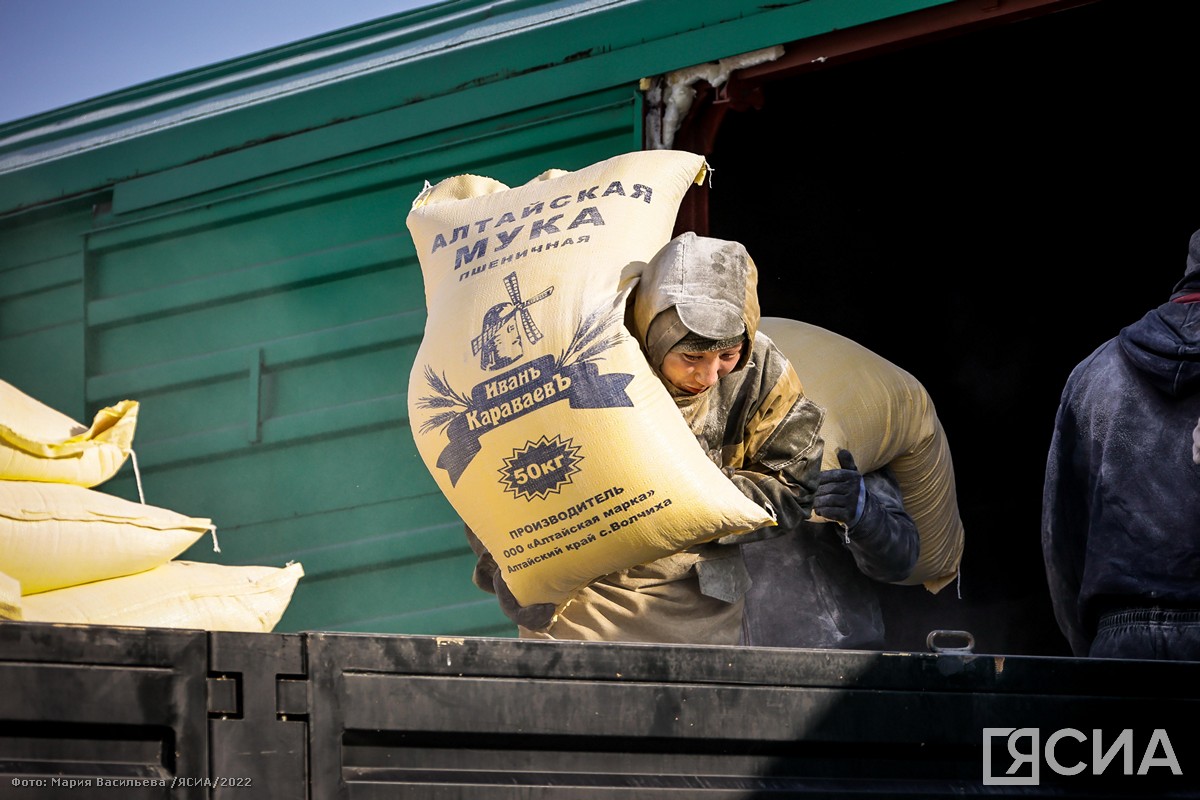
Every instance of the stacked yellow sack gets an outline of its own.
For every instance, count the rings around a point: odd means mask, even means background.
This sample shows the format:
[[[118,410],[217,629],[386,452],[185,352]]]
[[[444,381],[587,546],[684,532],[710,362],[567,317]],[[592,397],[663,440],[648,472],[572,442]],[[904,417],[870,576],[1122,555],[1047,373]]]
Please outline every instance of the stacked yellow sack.
[[[0,479],[12,481],[32,481],[70,484],[85,487],[94,487],[114,476],[131,453],[139,406],[136,401],[126,400],[97,412],[90,429],[25,394],[7,382],[0,380]]]
[[[905,584],[923,584],[934,593],[957,577],[964,547],[964,531],[958,508],[953,464],[947,439],[929,395],[917,378],[852,340],[822,328],[792,319],[763,317],[759,327],[788,357],[800,376],[808,396],[828,410],[822,430],[825,445],[823,469],[837,468],[836,451],[842,447],[852,452],[860,470],[866,473],[889,465],[898,481],[906,509],[918,529],[921,544],[918,563]]]
[[[214,527],[210,519],[193,517],[99,492],[91,488],[111,478],[131,455],[138,408],[136,401],[126,400],[98,412],[88,428],[0,380],[0,618],[42,621],[262,631],[276,624],[302,571],[298,564],[281,570],[204,565],[194,569],[173,560]]]
[[[23,597],[24,620],[36,621],[179,628],[195,628],[217,631],[269,632],[277,625],[304,571],[299,563],[291,563],[283,568],[259,566],[231,566],[200,562],[173,560],[146,572]]]
[[[137,503],[75,485],[3,480],[0,484],[0,569],[21,584],[23,596],[141,572],[158,566],[179,555],[213,527],[210,520],[185,516],[162,508]]]

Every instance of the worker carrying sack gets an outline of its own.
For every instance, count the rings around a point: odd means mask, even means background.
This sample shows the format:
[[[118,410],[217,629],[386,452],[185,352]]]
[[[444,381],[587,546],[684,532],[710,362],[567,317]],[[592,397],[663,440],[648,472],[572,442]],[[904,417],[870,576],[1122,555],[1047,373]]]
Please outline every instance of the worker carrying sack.
[[[923,584],[932,592],[937,592],[957,576],[963,552],[964,531],[958,508],[952,458],[946,437],[929,394],[915,377],[850,339],[817,326],[791,319],[763,316],[759,328],[785,353],[801,378],[807,395],[827,410],[822,432],[825,444],[823,469],[839,469],[836,454],[839,448],[850,450],[861,473],[890,466],[900,487],[905,509],[916,525],[920,540],[920,554],[915,568],[903,584]]]
[[[708,167],[701,155],[661,150],[623,154],[572,173],[553,169],[514,189],[488,177],[461,175],[424,188],[406,219],[422,268],[429,319],[409,378],[408,403],[413,435],[421,457],[452,506],[490,551],[512,593],[522,605],[549,603],[562,607],[576,590],[603,575],[657,559],[701,542],[774,524],[773,516],[744,496],[706,456],[623,323],[626,299],[642,266],[668,241],[685,191],[705,177]]]
[[[24,393],[7,382],[0,380],[0,479],[7,480],[65,483],[89,488],[99,485],[116,474],[130,454],[137,422],[138,402],[125,400],[97,412],[90,427],[81,424]]]

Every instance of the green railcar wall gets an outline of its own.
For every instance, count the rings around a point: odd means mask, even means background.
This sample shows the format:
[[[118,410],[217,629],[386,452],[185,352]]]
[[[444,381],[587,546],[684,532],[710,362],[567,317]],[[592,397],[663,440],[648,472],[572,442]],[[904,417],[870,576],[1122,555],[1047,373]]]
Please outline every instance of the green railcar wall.
[[[91,224],[91,210],[86,204],[56,206],[52,211],[22,216],[16,223],[0,224],[0,377],[78,420],[85,414],[84,387],[84,363],[83,234]]]
[[[86,236],[87,308],[87,399],[90,406],[107,405],[130,395],[142,403],[136,449],[148,502],[215,519],[220,554],[204,539],[183,556],[234,564],[302,563],[306,570],[280,628],[420,633],[500,634],[511,630],[491,599],[466,581],[475,562],[454,514],[418,456],[406,421],[408,373],[425,327],[425,302],[420,267],[404,220],[423,184],[465,170],[482,171],[514,186],[545,170],[547,157],[571,170],[636,146],[638,105],[633,89],[622,89],[506,117],[501,132],[476,125],[411,152],[361,154],[351,163],[276,186],[94,230]],[[109,490],[136,498],[128,471]]]
[[[189,105],[168,100],[179,80],[161,86],[162,105],[145,105],[143,120],[112,112],[108,130],[90,121],[104,101],[0,129],[0,377],[78,420],[127,397],[141,402],[135,447],[145,502],[215,522],[220,551],[205,537],[181,557],[233,565],[303,563],[306,573],[277,629],[511,636],[513,627],[469,580],[474,561],[454,514],[416,453],[407,423],[407,376],[424,328],[424,289],[404,217],[425,182],[473,171],[515,186],[552,167],[571,170],[642,146],[642,101],[637,79],[937,3],[808,1],[771,5],[634,0],[559,2],[458,0],[398,18],[390,32],[405,58],[366,63],[380,26],[339,33],[323,44],[336,53],[308,71],[307,84],[257,101],[253,70],[286,67],[304,48],[289,48],[193,75]],[[98,490],[137,500],[138,489],[131,464]],[[210,100],[204,87],[224,80],[222,112],[187,114]],[[110,109],[154,96],[154,86],[109,100]],[[312,70],[329,70],[330,80],[313,79]]]

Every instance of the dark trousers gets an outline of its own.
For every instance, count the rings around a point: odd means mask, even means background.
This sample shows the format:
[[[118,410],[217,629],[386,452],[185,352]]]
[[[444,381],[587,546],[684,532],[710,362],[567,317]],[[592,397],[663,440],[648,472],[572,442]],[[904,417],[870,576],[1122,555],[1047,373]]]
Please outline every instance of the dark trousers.
[[[1200,610],[1190,610],[1155,608],[1139,608],[1113,611],[1102,614],[1098,621],[1097,632],[1090,649],[1089,657],[1101,658],[1200,661]]]

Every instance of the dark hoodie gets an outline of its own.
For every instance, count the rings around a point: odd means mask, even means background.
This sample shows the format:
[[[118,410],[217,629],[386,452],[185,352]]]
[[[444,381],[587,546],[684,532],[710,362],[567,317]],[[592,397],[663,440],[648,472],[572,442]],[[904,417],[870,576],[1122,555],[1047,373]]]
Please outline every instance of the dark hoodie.
[[[1050,590],[1058,622],[1077,657],[1089,655],[1099,615],[1107,611],[1144,608],[1200,609],[1200,466],[1192,459],[1193,437],[1200,411],[1200,243],[1200,230],[1191,237],[1186,272],[1167,301],[1121,331],[1073,369],[1063,392],[1048,457],[1043,500],[1042,541]]]

